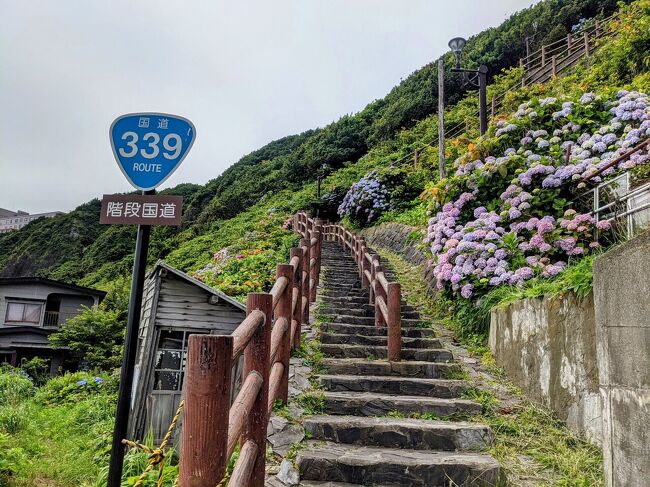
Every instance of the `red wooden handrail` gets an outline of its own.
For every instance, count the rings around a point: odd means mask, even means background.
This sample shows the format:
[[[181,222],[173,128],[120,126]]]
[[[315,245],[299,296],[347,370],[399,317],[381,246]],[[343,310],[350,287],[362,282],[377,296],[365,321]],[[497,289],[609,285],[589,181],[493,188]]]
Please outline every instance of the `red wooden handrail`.
[[[277,265],[276,279],[269,293],[250,293],[247,298],[247,315],[231,336],[213,335],[191,335],[189,341],[186,377],[184,388],[185,400],[179,480],[179,487],[213,487],[224,479],[227,464],[238,442],[242,446],[229,483],[233,487],[243,486],[264,487],[266,434],[269,415],[277,399],[287,404],[290,355],[292,349],[299,347],[302,324],[309,322],[309,303],[315,300],[320,272],[323,231],[322,222],[299,212],[294,219],[294,230],[301,234],[300,246],[291,250],[289,264]],[[236,360],[244,354],[244,382],[231,406],[232,369]]]
[[[401,287],[399,283],[388,281],[381,265],[379,256],[371,254],[364,237],[358,236],[339,224],[329,224],[324,226],[325,239],[337,242],[347,251],[349,249],[354,260],[357,264],[362,287],[370,290],[370,304],[375,304],[375,326],[387,326],[388,348],[388,360],[393,361],[399,361],[401,357],[402,340],[401,335]]]

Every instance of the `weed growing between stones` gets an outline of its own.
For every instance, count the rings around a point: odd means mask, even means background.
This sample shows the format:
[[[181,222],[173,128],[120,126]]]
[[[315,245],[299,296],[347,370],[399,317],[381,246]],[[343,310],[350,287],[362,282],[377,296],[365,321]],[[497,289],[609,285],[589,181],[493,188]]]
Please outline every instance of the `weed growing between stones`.
[[[311,389],[296,397],[296,404],[303,409],[305,415],[316,415],[324,413],[325,409],[325,397],[323,391],[318,389]]]

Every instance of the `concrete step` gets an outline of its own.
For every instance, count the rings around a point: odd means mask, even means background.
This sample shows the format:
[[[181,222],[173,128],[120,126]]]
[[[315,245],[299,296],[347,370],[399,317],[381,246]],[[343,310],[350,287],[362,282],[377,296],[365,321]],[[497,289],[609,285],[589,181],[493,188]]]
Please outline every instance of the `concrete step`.
[[[381,327],[343,324],[341,323],[322,323],[320,326],[321,331],[330,333],[347,334],[355,334],[367,336],[387,336],[387,327]],[[435,333],[433,329],[429,328],[410,328],[402,327],[402,337],[425,338],[430,338],[435,337]]]
[[[375,376],[339,375],[319,375],[318,380],[325,390],[336,392],[372,392],[372,393],[445,398],[459,398],[469,386],[467,382],[460,380],[434,379],[411,378]]]
[[[322,344],[338,344],[363,345],[387,347],[387,336],[368,336],[360,334],[340,334],[326,333],[321,335],[320,340]],[[402,348],[425,349],[439,349],[443,347],[439,339],[433,338],[418,338],[402,337]]]
[[[502,477],[499,465],[492,456],[476,453],[442,452],[366,447],[332,443],[321,443],[312,441],[307,448],[298,453],[296,461],[302,479],[311,480],[327,480],[331,482],[347,482],[355,484],[374,485],[378,484],[408,487],[474,486],[478,487],[495,486],[501,481]]]
[[[379,359],[383,359],[387,358],[387,348],[378,346],[360,345],[332,344],[321,344],[321,351],[327,356],[334,358],[362,358],[375,357]],[[422,349],[402,348],[400,357],[404,360],[409,360],[435,362],[453,361],[453,355],[447,349]]]
[[[446,451],[463,450],[479,451],[489,448],[493,440],[492,432],[488,426],[476,423],[376,417],[336,416],[310,416],[303,423],[305,430],[313,439],[347,444],[428,450],[441,450]]]
[[[420,414],[430,414],[436,417],[446,417],[458,414],[479,414],[482,410],[481,405],[472,401],[460,399],[431,398],[416,396],[401,396],[364,392],[334,392],[324,391],[325,403],[325,413],[330,414],[360,416],[384,416],[396,411],[401,414],[407,415],[415,413]]]
[[[327,370],[330,375],[338,374],[345,375],[359,375],[413,377],[426,378],[446,378],[453,374],[458,374],[462,369],[458,363],[449,363],[418,361],[407,361],[393,362],[374,360],[362,360],[355,358],[324,358],[321,363]]]

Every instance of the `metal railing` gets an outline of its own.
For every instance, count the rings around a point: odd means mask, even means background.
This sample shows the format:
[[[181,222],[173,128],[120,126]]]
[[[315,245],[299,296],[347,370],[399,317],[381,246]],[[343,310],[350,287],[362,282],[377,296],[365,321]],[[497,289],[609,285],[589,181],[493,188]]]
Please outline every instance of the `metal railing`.
[[[54,328],[58,327],[76,315],[77,314],[71,313],[65,313],[49,311],[45,311],[43,319],[43,327],[48,328]]]
[[[623,225],[625,237],[631,238],[640,230],[647,228],[650,223],[650,181],[633,189],[631,182],[631,173],[627,171],[606,181],[601,182],[591,189],[580,195],[577,200],[578,204],[589,207],[590,212],[596,222],[607,221],[615,226]],[[609,169],[617,167],[621,163],[626,161],[633,155],[645,149],[650,147],[650,139],[647,139],[591,174],[583,178],[582,182],[589,183]]]

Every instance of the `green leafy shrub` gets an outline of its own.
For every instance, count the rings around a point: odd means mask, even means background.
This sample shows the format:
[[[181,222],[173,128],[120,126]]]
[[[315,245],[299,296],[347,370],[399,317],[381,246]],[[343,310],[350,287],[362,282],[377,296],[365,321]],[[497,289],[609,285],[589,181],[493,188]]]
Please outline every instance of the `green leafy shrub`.
[[[117,379],[111,376],[98,376],[85,372],[76,372],[53,378],[40,388],[36,394],[35,399],[40,404],[52,406],[72,403],[96,394],[105,393],[111,393],[115,391],[117,386]]]
[[[121,318],[125,314],[120,310],[109,310],[85,307],[82,313],[69,320],[61,327],[59,331],[50,335],[49,339],[55,346],[66,347],[83,358],[91,369],[109,370],[120,366],[125,329],[124,323]]]
[[[0,407],[0,431],[12,435],[14,435],[24,428],[28,420],[26,415],[25,408],[21,406],[12,405],[10,406],[4,406]]]
[[[0,406],[14,405],[19,403],[34,395],[34,383],[20,371],[6,367],[0,367]]]
[[[50,372],[49,360],[39,357],[33,357],[32,359],[23,361],[20,365],[20,369],[26,373],[33,381],[36,386],[39,386],[45,383],[50,377],[49,370]]]

